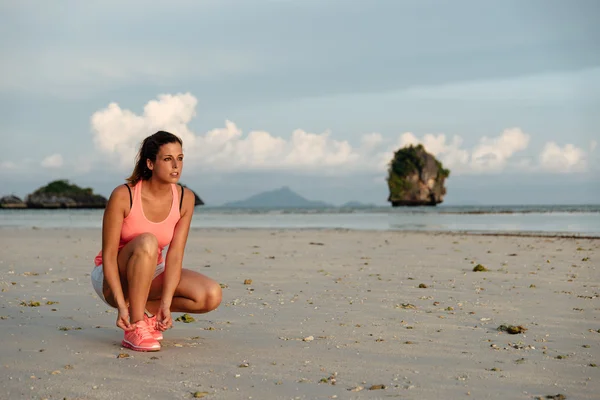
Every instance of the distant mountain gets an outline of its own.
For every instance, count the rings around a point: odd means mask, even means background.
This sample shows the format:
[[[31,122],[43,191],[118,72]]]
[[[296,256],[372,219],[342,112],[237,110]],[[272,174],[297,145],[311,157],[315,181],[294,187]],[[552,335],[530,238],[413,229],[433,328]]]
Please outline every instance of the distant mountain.
[[[332,205],[324,202],[308,200],[294,192],[289,187],[282,187],[282,188],[270,191],[263,192],[240,201],[226,203],[222,205],[222,207],[233,208],[312,208],[333,207]]]

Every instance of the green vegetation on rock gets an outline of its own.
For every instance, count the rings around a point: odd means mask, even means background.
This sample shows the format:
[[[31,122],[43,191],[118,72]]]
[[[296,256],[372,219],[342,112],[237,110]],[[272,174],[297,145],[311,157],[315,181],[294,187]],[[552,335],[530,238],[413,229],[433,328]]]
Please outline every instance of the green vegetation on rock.
[[[107,199],[100,195],[94,194],[92,188],[83,188],[71,183],[67,180],[55,180],[44,186],[39,188],[26,197],[26,203],[29,208],[101,208],[106,207]]]
[[[58,180],[51,182],[45,186],[38,189],[30,195],[40,195],[42,194],[59,195],[65,196],[70,195],[93,195],[93,189],[89,188],[82,188],[74,184],[70,184],[68,180]]]

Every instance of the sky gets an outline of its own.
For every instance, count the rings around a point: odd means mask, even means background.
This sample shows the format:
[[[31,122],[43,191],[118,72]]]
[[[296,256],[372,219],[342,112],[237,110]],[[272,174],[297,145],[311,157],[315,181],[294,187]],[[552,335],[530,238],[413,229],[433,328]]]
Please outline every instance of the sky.
[[[218,205],[284,186],[309,199],[339,204],[351,201],[388,205],[387,166],[395,150],[419,142],[451,171],[443,204],[600,204],[600,24],[600,3],[594,0],[540,0],[488,2],[477,0],[269,0],[75,1],[71,0],[0,2],[0,125],[0,196],[14,194],[23,197],[54,179],[65,179],[106,196],[130,174],[141,140],[159,130],[168,130],[184,139],[185,166],[181,179],[209,205]]]

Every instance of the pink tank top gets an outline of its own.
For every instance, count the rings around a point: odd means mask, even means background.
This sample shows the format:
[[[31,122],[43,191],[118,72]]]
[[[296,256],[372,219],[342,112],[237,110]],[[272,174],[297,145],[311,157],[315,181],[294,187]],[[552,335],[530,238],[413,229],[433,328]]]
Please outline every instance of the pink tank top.
[[[119,251],[130,241],[142,233],[151,233],[156,237],[158,242],[157,255],[157,265],[164,262],[163,255],[163,251],[166,246],[170,244],[173,236],[175,227],[180,218],[177,185],[172,184],[172,199],[170,212],[166,219],[161,222],[155,223],[148,220],[145,216],[143,211],[141,191],[143,182],[142,179],[134,186],[132,206],[130,212],[123,221],[119,245]],[[102,249],[95,258],[94,262],[97,267],[102,264]]]

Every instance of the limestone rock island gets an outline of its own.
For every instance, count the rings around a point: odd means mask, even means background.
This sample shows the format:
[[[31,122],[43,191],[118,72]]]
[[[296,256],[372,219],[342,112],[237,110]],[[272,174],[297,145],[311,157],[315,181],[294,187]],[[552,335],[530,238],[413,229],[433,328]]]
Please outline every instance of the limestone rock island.
[[[450,171],[444,168],[441,163],[434,156],[427,152],[423,146],[420,144],[416,146],[410,145],[394,152],[394,158],[390,161],[387,180],[390,193],[388,199],[393,207],[404,206],[434,206],[442,202],[446,191],[444,184],[445,179],[449,176]]]

